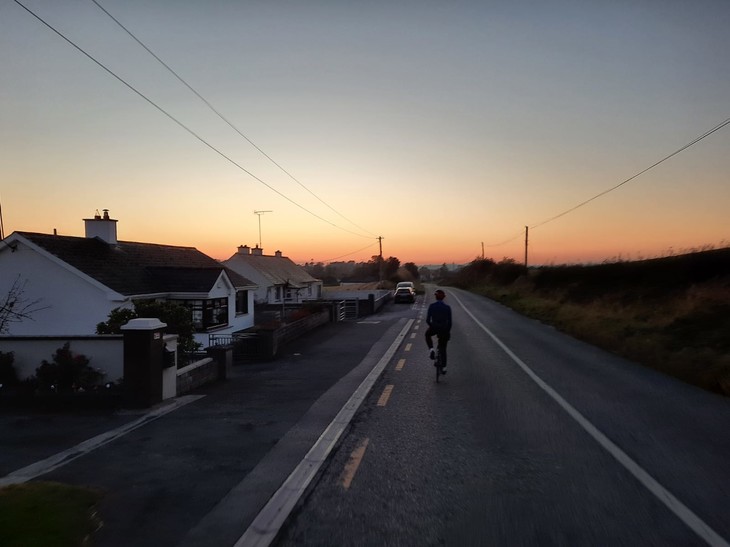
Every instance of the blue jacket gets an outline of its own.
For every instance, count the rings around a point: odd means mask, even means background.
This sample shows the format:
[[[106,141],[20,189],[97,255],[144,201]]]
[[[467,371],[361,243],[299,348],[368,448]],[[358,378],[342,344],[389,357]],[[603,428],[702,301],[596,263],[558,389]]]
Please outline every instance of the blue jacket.
[[[426,320],[427,324],[434,329],[450,332],[452,325],[452,319],[451,308],[442,301],[436,301],[428,307]]]

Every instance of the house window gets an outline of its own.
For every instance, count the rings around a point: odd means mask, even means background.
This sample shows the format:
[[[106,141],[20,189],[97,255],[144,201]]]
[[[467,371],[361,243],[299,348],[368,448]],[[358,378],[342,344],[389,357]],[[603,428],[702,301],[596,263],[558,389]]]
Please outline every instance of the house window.
[[[277,301],[281,300],[282,287],[280,286],[276,286],[275,300]]]
[[[235,311],[236,315],[241,315],[249,313],[248,304],[249,301],[248,296],[248,291],[236,291],[236,307]]]
[[[218,299],[194,300],[184,300],[179,302],[191,310],[192,320],[194,326],[197,331],[201,331],[220,326],[228,325],[228,298],[216,298]]]

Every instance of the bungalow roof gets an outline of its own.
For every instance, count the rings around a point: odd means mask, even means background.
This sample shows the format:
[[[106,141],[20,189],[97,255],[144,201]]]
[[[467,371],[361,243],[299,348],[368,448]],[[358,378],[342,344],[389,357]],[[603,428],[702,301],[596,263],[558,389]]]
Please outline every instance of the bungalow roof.
[[[287,257],[279,256],[253,255],[247,255],[238,253],[232,256],[229,260],[230,263],[235,264],[237,260],[245,263],[255,270],[273,285],[288,285],[294,287],[301,288],[318,280],[312,276],[303,268],[295,263]]]
[[[192,247],[188,247],[121,241],[112,246],[97,238],[52,235],[28,232],[17,233],[69,265],[122,295],[154,294],[162,292],[208,292],[224,270],[235,287],[242,288],[256,286],[253,282]]]

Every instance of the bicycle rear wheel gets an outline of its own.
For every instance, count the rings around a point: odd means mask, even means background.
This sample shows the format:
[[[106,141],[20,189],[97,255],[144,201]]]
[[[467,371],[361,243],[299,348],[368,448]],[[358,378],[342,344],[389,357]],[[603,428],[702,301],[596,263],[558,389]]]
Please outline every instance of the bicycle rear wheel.
[[[442,376],[442,368],[441,357],[440,352],[437,352],[435,363],[436,377],[436,382],[439,383],[439,378],[441,374]]]

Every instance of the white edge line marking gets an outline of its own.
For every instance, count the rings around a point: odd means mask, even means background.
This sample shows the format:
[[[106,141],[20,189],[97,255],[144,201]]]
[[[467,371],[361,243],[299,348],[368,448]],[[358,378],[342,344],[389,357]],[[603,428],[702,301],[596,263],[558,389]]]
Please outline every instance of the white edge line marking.
[[[124,435],[185,405],[204,397],[204,395],[186,395],[175,399],[172,403],[162,406],[146,414],[138,419],[84,441],[71,448],[12,472],[0,479],[0,487],[23,483],[61,467],[82,456]]]
[[[334,447],[361,404],[405,337],[414,320],[410,319],[378,362],[328,426],[303,459],[269,500],[233,547],[268,546],[273,541],[290,513]]]
[[[729,543],[716,532],[697,515],[664,487],[619,447],[607,437],[586,418],[534,372],[468,310],[461,300],[452,291],[452,296],[479,327],[542,389],[553,399],[598,443],[684,523],[711,546],[716,547],[730,547]]]

